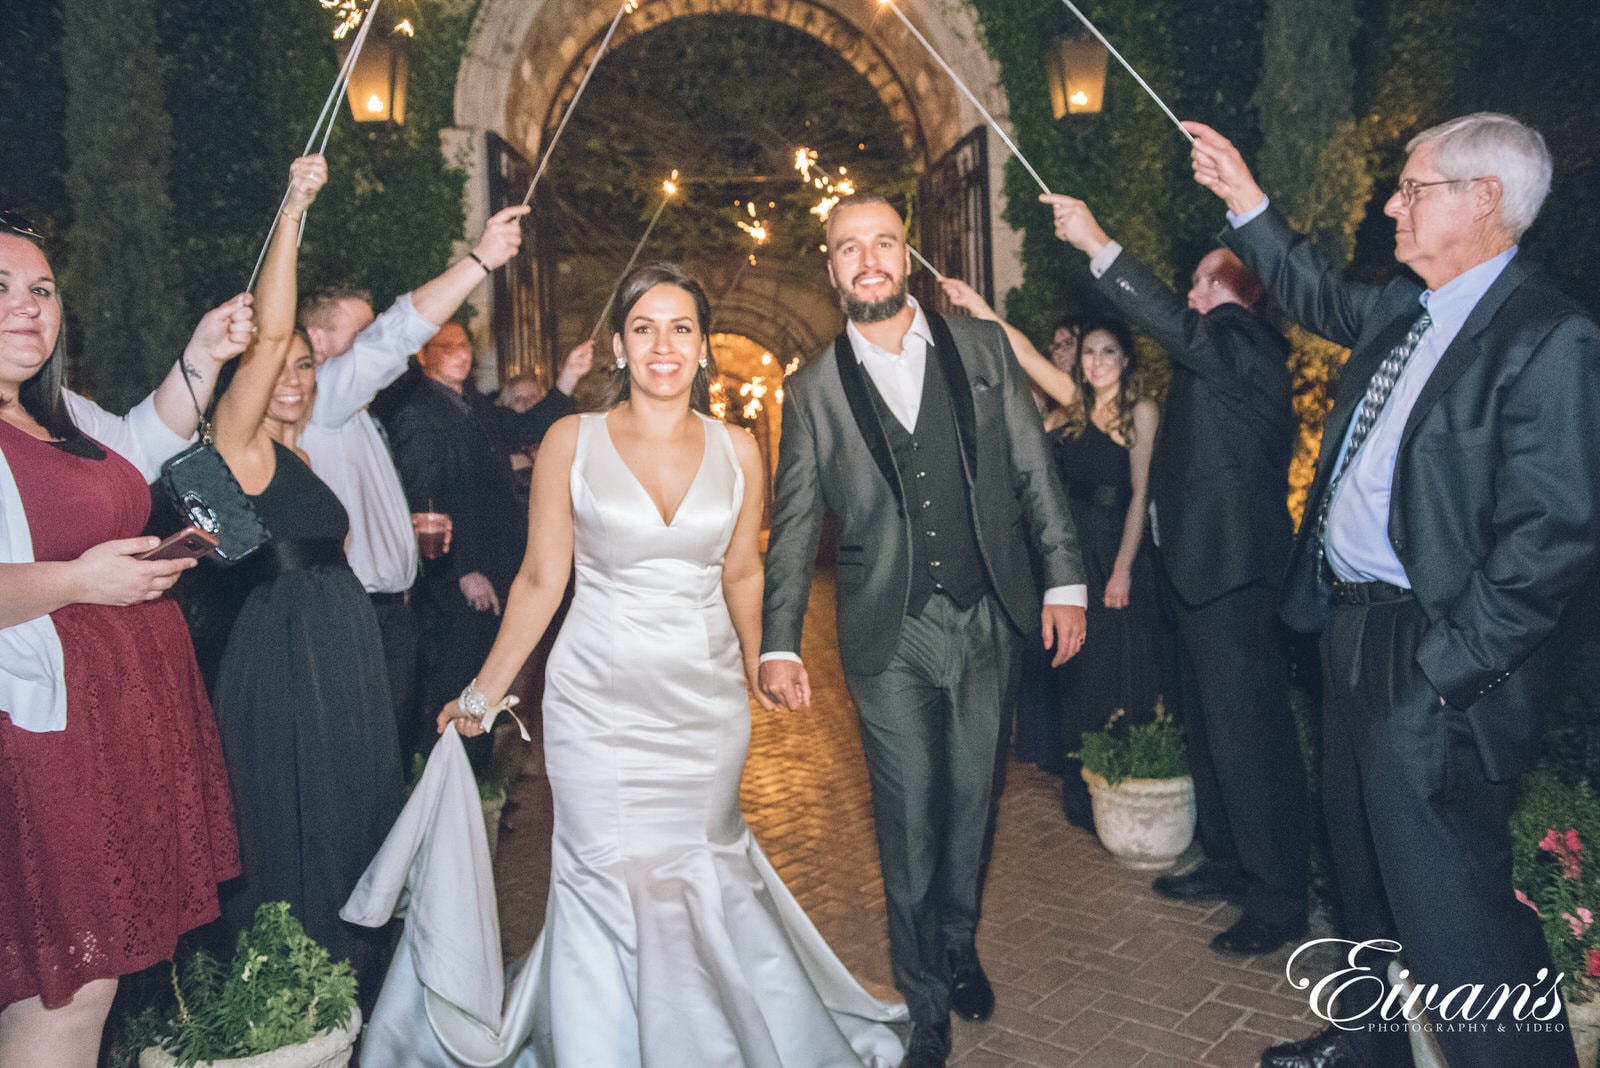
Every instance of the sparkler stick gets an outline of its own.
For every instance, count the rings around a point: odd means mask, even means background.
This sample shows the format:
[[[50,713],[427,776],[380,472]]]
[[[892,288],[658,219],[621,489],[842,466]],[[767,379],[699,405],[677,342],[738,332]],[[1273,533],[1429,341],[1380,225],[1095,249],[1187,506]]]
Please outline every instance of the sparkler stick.
[[[1071,0],[1061,0],[1064,4],[1109,51],[1162,110],[1192,145],[1196,139],[1183,127],[1174,113],[1120,53]]]
[[[337,117],[337,101],[344,91],[351,73],[364,44],[381,0],[373,0],[311,132],[302,155],[309,155],[320,134],[322,143],[317,152],[324,152],[333,124]],[[282,217],[281,213],[289,198],[290,188],[286,188],[278,210],[274,215],[244,291],[251,292],[258,277],[268,248]],[[304,212],[299,222],[297,247],[303,236],[306,220]]]
[[[1021,163],[1043,192],[1048,194],[1052,191],[989,112],[950,66],[891,0],[879,0],[880,4],[892,10],[914,37],[918,40],[980,113],[1017,160]]]
[[[625,278],[634,265],[668,203],[677,190],[676,182],[679,171],[673,170],[671,179],[663,182],[663,197],[619,277]],[[598,334],[608,315],[615,293],[615,286],[613,292],[609,294],[598,319],[588,336],[593,337]]]
[[[923,267],[934,275],[939,280],[944,280],[945,276],[926,259],[915,247],[908,244],[907,247],[911,254],[917,261]]]
[[[526,206],[531,200],[556,144],[559,140],[598,64],[605,52],[623,16],[637,9],[639,0],[625,0],[613,19],[562,118],[544,151],[528,189],[521,203]]]

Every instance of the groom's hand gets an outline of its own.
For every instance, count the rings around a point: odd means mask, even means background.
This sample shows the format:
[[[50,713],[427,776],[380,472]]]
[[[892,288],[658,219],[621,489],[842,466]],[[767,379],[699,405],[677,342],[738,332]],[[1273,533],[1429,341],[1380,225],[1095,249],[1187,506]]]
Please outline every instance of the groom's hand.
[[[1055,652],[1050,667],[1058,667],[1080,651],[1086,639],[1086,610],[1076,606],[1047,604],[1043,607],[1041,620],[1044,648]]]
[[[759,667],[759,689],[772,701],[790,710],[810,707],[811,689],[807,672],[802,663],[786,659],[772,659],[761,663]]]

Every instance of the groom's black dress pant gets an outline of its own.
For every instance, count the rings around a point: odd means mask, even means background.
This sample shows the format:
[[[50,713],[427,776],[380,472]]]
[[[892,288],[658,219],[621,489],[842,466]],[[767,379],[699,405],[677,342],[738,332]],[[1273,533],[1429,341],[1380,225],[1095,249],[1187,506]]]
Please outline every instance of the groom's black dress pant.
[[[906,1000],[912,1021],[928,1024],[948,1022],[950,1006],[949,950],[972,947],[979,915],[986,846],[997,792],[1000,739],[1018,678],[1018,638],[991,594],[964,611],[944,595],[931,597],[919,615],[903,619],[898,648],[884,672],[845,677],[858,710],[869,777],[887,908],[891,960],[896,987]]]

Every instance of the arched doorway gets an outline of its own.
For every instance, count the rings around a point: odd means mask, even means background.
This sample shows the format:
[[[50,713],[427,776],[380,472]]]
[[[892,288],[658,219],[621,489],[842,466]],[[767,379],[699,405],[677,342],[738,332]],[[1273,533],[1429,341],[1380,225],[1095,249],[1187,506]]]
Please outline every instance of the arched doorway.
[[[537,160],[592,61],[617,7],[608,0],[484,0],[458,79],[455,108],[458,126],[447,148],[480,173],[484,167],[484,134],[495,133],[529,160]],[[981,117],[900,21],[873,0],[646,0],[621,20],[608,53],[672,20],[712,14],[732,14],[772,20],[809,35],[838,53],[866,83],[890,116],[917,171],[924,171],[982,123]],[[718,313],[743,324],[725,327],[752,336],[777,335],[773,347],[812,356],[838,327],[838,314],[823,277],[810,285],[753,268],[727,278]],[[964,3],[932,10],[908,2],[901,8],[994,114],[1005,114],[995,66],[981,48],[975,19]],[[1016,236],[1001,223],[985,236],[994,249],[994,290],[1000,296],[1021,279]],[[988,154],[989,219],[1000,220],[1001,153]],[[486,215],[486,181],[470,181],[469,226]],[[713,287],[727,270],[714,263],[695,266]]]

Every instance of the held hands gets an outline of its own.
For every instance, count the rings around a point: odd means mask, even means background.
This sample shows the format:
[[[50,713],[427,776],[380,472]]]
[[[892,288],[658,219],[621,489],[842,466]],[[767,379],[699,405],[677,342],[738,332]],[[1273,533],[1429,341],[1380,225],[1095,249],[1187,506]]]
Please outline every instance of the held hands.
[[[282,212],[295,222],[311,206],[327,179],[328,171],[325,158],[318,153],[298,158],[290,165],[290,187]]]
[[[757,657],[745,660],[744,669],[749,692],[753,694],[762,708],[767,711],[777,711],[780,706],[767,696],[761,687],[759,665]]]
[[[155,548],[160,542],[159,537],[144,536],[105,542],[87,549],[74,563],[78,571],[79,593],[75,602],[116,606],[127,606],[159,598],[176,583],[180,573],[196,565],[198,561],[194,559],[143,561],[136,559],[136,554]]]
[[[1231,142],[1209,126],[1193,121],[1180,123],[1195,139],[1190,153],[1195,180],[1225,201],[1230,211],[1236,214],[1244,214],[1259,205],[1265,194],[1255,182],[1240,153]]]
[[[772,659],[759,664],[756,691],[763,694],[777,705],[790,710],[810,707],[811,691],[808,674],[802,663],[785,659]]]
[[[594,340],[590,339],[583,342],[570,351],[563,363],[555,384],[557,390],[568,396],[572,394],[579,380],[589,373],[592,366],[595,346]]]
[[[501,210],[490,218],[479,241],[472,252],[483,266],[491,270],[497,269],[515,257],[520,248],[522,237],[520,218],[531,211],[531,207],[524,205],[515,205]]]
[[[1042,611],[1043,648],[1055,651],[1050,667],[1058,667],[1080,651],[1086,639],[1086,612],[1084,608],[1068,605],[1045,604]]]
[[[496,616],[501,615],[501,604],[491,582],[480,572],[474,571],[460,577],[458,582],[461,592],[471,608],[479,612],[492,610]]]
[[[250,293],[241,293],[206,313],[196,327],[183,353],[184,367],[197,369],[202,359],[208,359],[219,366],[243,352],[247,348],[254,333],[253,298]]]
[[[1099,225],[1085,202],[1062,194],[1041,194],[1038,200],[1052,207],[1055,233],[1057,237],[1092,257],[1110,242],[1110,238]]]
[[[976,318],[991,321],[998,321],[998,317],[991,307],[976,290],[964,281],[951,277],[938,280],[938,284],[946,297],[954,306],[966,310]]]

